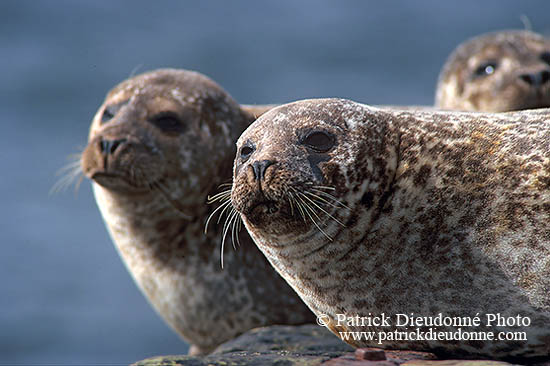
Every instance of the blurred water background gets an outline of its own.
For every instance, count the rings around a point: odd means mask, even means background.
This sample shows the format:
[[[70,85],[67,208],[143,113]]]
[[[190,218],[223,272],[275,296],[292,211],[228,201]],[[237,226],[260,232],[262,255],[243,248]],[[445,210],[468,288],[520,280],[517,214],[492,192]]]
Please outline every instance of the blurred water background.
[[[524,28],[523,19],[528,18],[534,30],[547,35],[550,31],[550,1],[477,1],[331,1],[325,0],[225,1],[0,0],[0,107],[1,111],[0,154],[2,169],[0,181],[0,364],[128,364],[151,355],[186,353],[188,347],[162,322],[136,288],[110,241],[92,195],[89,182],[85,180],[76,196],[72,189],[49,197],[48,193],[56,180],[55,172],[66,163],[68,154],[80,151],[86,144],[89,123],[108,89],[132,74],[162,67],[194,69],[212,77],[241,103],[280,103],[304,98],[340,96],[371,104],[432,104],[438,71],[453,48],[465,39],[488,31]]]

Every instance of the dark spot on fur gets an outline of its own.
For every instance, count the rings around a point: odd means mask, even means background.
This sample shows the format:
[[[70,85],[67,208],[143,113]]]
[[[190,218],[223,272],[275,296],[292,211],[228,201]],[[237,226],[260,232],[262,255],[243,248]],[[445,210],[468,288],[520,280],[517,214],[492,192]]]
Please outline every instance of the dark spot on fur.
[[[155,226],[155,231],[160,232],[164,232],[169,228],[171,221],[167,220],[160,220]]]
[[[385,211],[384,209],[386,204],[389,199],[393,194],[395,191],[395,187],[393,184],[382,196],[380,199],[378,206],[379,211],[378,215],[375,215],[373,222],[379,217],[381,212],[387,212],[387,208]],[[391,207],[390,210],[392,209]]]
[[[353,306],[358,309],[366,309],[368,308],[370,304],[368,304],[366,300],[362,299],[357,299],[353,301]]]
[[[366,208],[367,210],[371,208],[373,204],[374,194],[370,191],[366,192],[365,192],[361,198],[361,203],[366,206]]]
[[[347,228],[348,227],[351,227],[355,225],[358,219],[358,215],[354,213],[348,219],[345,224]]]
[[[321,162],[329,161],[331,157],[327,154],[310,154],[307,158],[311,168],[313,174],[318,181],[323,182],[324,178],[322,173],[318,165]]]
[[[425,186],[426,184],[432,169],[430,165],[426,164],[425,164],[420,167],[420,168],[414,178],[414,184],[420,186]]]

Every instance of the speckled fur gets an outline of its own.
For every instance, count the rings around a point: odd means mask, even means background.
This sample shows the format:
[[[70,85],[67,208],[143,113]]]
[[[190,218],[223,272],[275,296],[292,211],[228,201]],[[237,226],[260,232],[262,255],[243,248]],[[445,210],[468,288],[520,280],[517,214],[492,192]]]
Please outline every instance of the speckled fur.
[[[272,324],[300,324],[314,321],[314,316],[272,268],[244,231],[240,237],[240,247],[236,252],[228,244],[224,256],[224,270],[220,265],[221,227],[211,224],[205,236],[204,231],[206,218],[215,207],[206,203],[207,195],[216,193],[219,185],[230,181],[235,142],[238,136],[262,111],[260,106],[252,106],[250,113],[238,105],[226,92],[205,76],[190,71],[165,69],[139,75],[120,84],[109,93],[93,120],[89,142],[82,159],[82,171],[96,181],[93,185],[97,202],[111,236],[125,264],[139,287],[156,310],[192,347],[191,353],[203,353],[249,329]],[[166,111],[173,111],[185,122],[185,132],[168,136],[149,122],[154,115]],[[113,156],[107,159],[102,155],[99,146],[101,138],[114,139],[127,138],[127,143],[117,149]],[[101,122],[105,108],[127,101],[110,121]],[[149,187],[149,183],[162,185],[167,195]]]
[[[529,316],[532,322],[529,328],[500,328],[504,331],[527,331],[528,342],[474,342],[400,341],[382,343],[387,348],[433,351],[448,356],[471,358],[525,358],[549,355],[550,345],[550,109],[502,114],[383,110],[340,99],[319,99],[296,102],[273,109],[254,122],[240,137],[237,144],[238,152],[245,143],[256,147],[246,162],[238,154],[235,161],[232,200],[253,239],[272,264],[316,314],[326,314],[330,317],[329,328],[333,331],[391,331],[397,328],[336,327],[336,313],[351,316],[410,314],[435,317],[440,312],[447,316],[474,317],[478,314],[500,313],[504,316]],[[345,228],[318,210],[320,226],[333,240],[328,240],[309,220],[306,224],[289,206],[288,192],[309,190],[312,184],[335,187],[331,194],[349,208],[324,205],[324,209],[345,225]],[[324,130],[336,135],[336,145],[325,154],[329,157],[317,165],[323,175],[317,178],[309,161],[316,153],[300,143],[300,131],[305,129]],[[265,181],[251,180],[252,164],[263,160],[276,161],[265,170]],[[362,347],[379,345],[364,341],[351,344]],[[488,331],[474,327],[467,330]]]
[[[501,31],[482,35],[467,41],[457,47],[449,57],[440,73],[436,93],[436,108],[471,111],[500,112],[535,108],[550,107],[550,82],[545,83],[542,87],[536,88],[521,79],[522,74],[550,70],[549,62],[541,59],[542,52],[550,52],[550,40],[544,38],[540,35],[529,31]],[[475,70],[488,61],[495,61],[499,64],[493,73],[485,76],[475,77]]]

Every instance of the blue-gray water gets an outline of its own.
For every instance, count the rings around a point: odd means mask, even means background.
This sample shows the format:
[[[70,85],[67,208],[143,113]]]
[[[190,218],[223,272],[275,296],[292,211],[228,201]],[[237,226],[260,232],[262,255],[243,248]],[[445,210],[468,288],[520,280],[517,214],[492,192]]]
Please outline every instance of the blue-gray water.
[[[212,77],[242,103],[277,103],[310,97],[342,96],[371,104],[432,104],[437,72],[452,49],[462,40],[484,32],[508,28],[522,28],[521,15],[527,16],[537,32],[550,33],[550,2],[546,1],[337,1],[78,1],[0,0],[0,105],[1,115],[0,144],[1,172],[0,187],[0,363],[41,364],[130,363],[151,355],[183,353],[188,347],[161,321],[135,287],[113,247],[94,202],[88,181],[84,181],[76,197],[72,189],[49,197],[48,192],[56,180],[55,172],[66,163],[66,157],[85,146],[90,120],[108,90],[131,74],[161,67],[191,68]]]

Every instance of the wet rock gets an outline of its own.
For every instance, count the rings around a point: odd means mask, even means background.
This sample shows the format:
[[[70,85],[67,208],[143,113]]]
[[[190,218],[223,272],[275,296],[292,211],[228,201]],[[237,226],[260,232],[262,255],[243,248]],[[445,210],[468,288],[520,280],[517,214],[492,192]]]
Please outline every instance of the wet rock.
[[[254,329],[220,346],[210,355],[201,357],[189,356],[162,356],[145,359],[134,364],[141,366],[182,366],[242,366],[246,365],[263,366],[319,366],[324,362],[347,353],[355,351],[352,347],[344,343],[327,330],[316,325],[305,325],[303,326],[274,326]]]
[[[435,354],[425,352],[384,350],[376,348],[364,348],[355,350],[324,328],[314,325],[302,326],[274,326],[254,329],[236,338],[221,345],[210,355],[201,357],[184,355],[160,356],[146,359],[133,364],[137,366],[512,366],[510,363],[486,360],[438,360]],[[542,363],[537,366],[550,366],[550,363]]]

